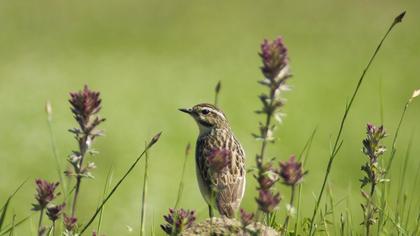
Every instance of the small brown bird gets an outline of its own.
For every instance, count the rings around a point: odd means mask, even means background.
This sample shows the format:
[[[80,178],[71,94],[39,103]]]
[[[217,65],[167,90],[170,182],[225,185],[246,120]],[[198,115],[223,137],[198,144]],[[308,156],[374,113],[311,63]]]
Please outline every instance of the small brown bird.
[[[233,134],[229,124],[223,112],[212,104],[200,104],[188,109],[178,109],[181,111],[187,113],[193,117],[197,123],[199,128],[199,133],[196,144],[196,171],[199,187],[202,195],[209,206],[209,216],[213,217],[212,209],[216,208],[221,215],[232,218],[239,207],[244,194],[246,181],[245,178],[246,173],[245,168],[245,154],[241,145]]]

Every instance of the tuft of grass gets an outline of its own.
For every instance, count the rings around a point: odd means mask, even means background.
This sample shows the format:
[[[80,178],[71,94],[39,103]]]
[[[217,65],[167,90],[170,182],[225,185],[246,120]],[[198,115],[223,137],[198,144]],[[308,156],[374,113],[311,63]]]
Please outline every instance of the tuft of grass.
[[[95,219],[103,207],[116,191],[118,188],[127,177],[132,171],[145,154],[153,145],[157,143],[160,137],[162,132],[160,132],[154,136],[143,151],[139,156],[132,164],[129,168],[112,189],[107,195],[102,202],[90,219],[83,227],[81,231],[80,230],[80,235],[82,235],[92,223]]]
[[[395,155],[397,151],[396,144],[399,136],[399,132],[405,117],[407,110],[409,106],[413,101],[414,99],[420,95],[420,89],[416,89],[412,94],[405,104],[403,109],[395,131],[391,147],[390,158],[390,160],[386,168],[384,179],[388,174],[389,176],[390,172]],[[386,194],[388,190],[386,185],[383,185],[381,189],[382,195],[380,205],[383,210],[380,214],[378,222],[378,230],[383,227],[384,221],[384,212],[386,208],[386,199],[387,194]]]
[[[364,80],[365,76],[381,47],[383,43],[389,34],[396,25],[401,22],[406,12],[404,11],[395,17],[391,25],[377,46],[374,52],[365,68],[362,73],[354,90],[349,102],[346,104],[344,113],[340,123],[338,132],[332,149],[330,154],[328,163],[324,178],[314,209],[311,219],[310,224],[309,235],[314,235],[314,224],[315,220],[322,197],[324,193],[326,184],[332,167],[333,162],[339,151],[343,142],[341,138],[348,115],[360,88]]]

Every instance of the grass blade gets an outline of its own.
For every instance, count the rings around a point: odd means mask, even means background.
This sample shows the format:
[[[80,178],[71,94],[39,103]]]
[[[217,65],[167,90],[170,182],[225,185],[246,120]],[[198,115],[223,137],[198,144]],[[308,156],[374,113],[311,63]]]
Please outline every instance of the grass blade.
[[[55,160],[57,173],[60,181],[60,185],[65,198],[66,198],[67,190],[67,184],[64,180],[64,173],[62,169],[61,164],[62,164],[60,160],[55,137],[53,130],[52,119],[52,109],[50,101],[47,101],[46,104],[45,108],[47,115],[47,120],[48,128],[50,139],[51,146],[53,155]]]
[[[35,214],[31,214],[33,215],[30,215],[18,221],[11,226],[6,229],[7,230],[1,231],[0,232],[0,236],[5,235],[11,231],[15,229],[20,225],[25,222],[33,216]]]
[[[142,194],[141,212],[140,231],[140,236],[146,235],[145,234],[145,220],[146,202],[147,189],[148,177],[148,165],[149,157],[148,153],[150,153],[146,151],[145,156],[145,163],[144,176]]]
[[[303,168],[305,165],[310,152],[312,145],[312,143],[317,131],[317,126],[312,132],[305,144],[301,152],[298,157],[298,160],[301,161]],[[301,194],[302,192],[302,185],[301,183],[298,187],[298,196],[296,210],[296,219],[294,227],[294,231],[295,235],[298,235],[297,232],[300,215]]]
[[[310,224],[309,235],[313,235],[315,233],[313,230],[315,220],[317,213],[325,188],[332,166],[334,160],[337,155],[340,146],[341,138],[345,123],[347,119],[350,110],[357,95],[361,85],[364,79],[366,74],[380,49],[383,43],[391,31],[397,24],[401,22],[406,12],[404,11],[396,17],[391,25],[377,46],[367,65],[366,66],[361,75],[349,102],[346,106],[339,128],[333,148],[327,166],[325,175],[322,186],[315,205]]]
[[[405,210],[404,209],[405,205],[403,208],[400,204],[401,204],[401,199],[403,196],[404,188],[405,184],[405,180],[407,172],[408,162],[410,157],[410,153],[413,141],[413,135],[412,135],[409,141],[404,160],[401,170],[401,174],[400,178],[398,194],[396,205],[396,218],[398,223],[402,223],[402,222],[404,215]]]
[[[405,115],[410,103],[418,96],[420,95],[420,89],[418,89],[413,92],[412,96],[408,99],[404,107],[399,120],[393,139],[391,149],[390,156],[390,160],[386,168],[386,170],[384,178],[389,175],[395,155],[397,151],[396,145],[398,138],[400,129],[404,120]],[[384,196],[385,198],[385,193],[387,190],[386,185],[382,185],[382,191],[383,195],[381,199],[381,208],[385,210],[385,201]],[[382,211],[380,214],[378,222],[378,227],[381,227],[383,220],[384,216]]]
[[[221,88],[221,81],[218,81],[217,85],[215,87],[215,97],[214,104],[217,108],[218,106],[218,104],[219,96]]]
[[[159,140],[161,133],[162,132],[160,132],[152,138],[152,139],[147,146],[139,156],[133,163],[126,172],[123,176],[112,189],[110,192],[102,202],[90,219],[87,224],[83,226],[82,230],[80,231],[80,235],[82,235],[94,220],[106,203],[115,192],[121,184],[132,171],[137,164],[149,149]]]
[[[185,150],[185,154],[184,159],[183,166],[180,179],[180,185],[179,183],[177,198],[175,204],[174,209],[177,209],[178,206],[182,195],[184,184],[184,178],[186,166],[188,159],[188,158],[190,151],[191,145],[192,144],[188,143]]]
[[[3,225],[5,221],[6,215],[10,202],[12,199],[16,194],[23,186],[28,180],[27,178],[26,180],[22,182],[12,194],[11,193],[5,203],[0,210],[1,211],[0,218],[0,232],[1,232]]]
[[[106,178],[106,182],[104,187],[103,194],[101,199],[101,203],[103,201],[108,190],[111,184],[112,180],[113,173],[112,168],[112,166],[109,170]],[[102,235],[100,234],[101,230],[101,226],[103,217],[103,212],[104,214],[105,207],[103,207],[100,211],[99,216],[97,230],[97,235]]]
[[[15,223],[16,214],[14,214],[12,220],[12,226],[9,236],[13,236],[14,235]]]

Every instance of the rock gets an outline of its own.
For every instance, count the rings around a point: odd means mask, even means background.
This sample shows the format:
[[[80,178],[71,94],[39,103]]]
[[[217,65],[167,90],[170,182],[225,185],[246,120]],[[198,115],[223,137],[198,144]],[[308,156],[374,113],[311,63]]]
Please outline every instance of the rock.
[[[245,227],[245,230],[239,221],[235,219],[224,218],[218,218],[214,217],[211,219],[207,219],[201,222],[195,224],[181,233],[181,235],[185,236],[200,235],[204,236],[225,235],[235,235],[252,236],[256,235],[261,236],[276,236],[281,234],[269,226],[267,226],[262,224],[258,222],[257,223],[253,223]]]

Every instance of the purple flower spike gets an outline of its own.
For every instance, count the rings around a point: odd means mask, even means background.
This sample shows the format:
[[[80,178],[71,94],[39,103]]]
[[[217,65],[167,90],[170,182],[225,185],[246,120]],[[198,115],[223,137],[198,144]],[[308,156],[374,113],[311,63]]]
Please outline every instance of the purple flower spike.
[[[259,192],[259,196],[256,200],[259,206],[259,207],[263,212],[268,213],[272,212],[277,206],[280,202],[281,198],[280,197],[280,193],[274,194],[269,190],[260,190]]]
[[[303,179],[303,176],[308,172],[304,172],[302,168],[302,164],[301,162],[297,162],[295,157],[294,155],[290,157],[288,161],[284,162],[280,162],[280,175],[283,180],[283,183],[290,186],[293,186],[300,183]]]
[[[77,219],[76,217],[68,216],[65,214],[64,213],[63,222],[66,229],[67,230],[71,232],[76,229],[77,223]]]
[[[175,210],[171,208],[169,210],[169,214],[164,216],[163,216],[166,222],[166,224],[162,224],[161,227],[163,231],[169,235],[177,235],[181,233],[184,229],[191,227],[196,219],[195,212],[196,211],[191,210],[187,210],[181,209]]]
[[[101,104],[100,93],[90,90],[86,84],[83,91],[74,92],[70,93],[70,97],[69,101],[71,105],[71,110],[76,120],[79,124],[81,129],[84,133],[89,133],[97,126],[105,120],[98,117],[97,114],[101,109]]]
[[[35,180],[36,185],[36,189],[37,193],[36,192],[35,198],[37,202],[36,204],[33,204],[33,210],[36,211],[43,209],[45,209],[49,203],[57,197],[60,193],[54,194],[55,190],[59,184],[58,182],[51,182],[51,183],[45,180],[39,179]]]
[[[386,150],[386,148],[382,145],[380,145],[380,141],[385,137],[386,137],[386,133],[383,126],[382,125],[378,127],[375,126],[371,124],[367,124],[367,135],[366,139],[363,140],[363,150],[362,148],[363,153],[369,157],[371,161],[371,163],[375,163],[376,162],[378,157],[382,155]]]
[[[63,211],[65,207],[65,203],[63,203],[63,204],[51,206],[52,207],[47,207],[47,211],[46,213],[50,220],[54,222],[60,217],[63,212]]]
[[[257,180],[259,184],[259,189],[269,190],[278,180],[278,175],[276,172],[276,171],[273,166],[273,163],[270,161],[263,165],[261,169],[261,175],[260,173],[257,177]]]
[[[263,65],[261,69],[265,77],[270,80],[275,80],[278,76],[282,69],[286,67],[288,63],[288,59],[287,48],[286,48],[282,38],[278,36],[278,38],[272,41],[264,40],[261,46],[261,51],[259,54],[262,59]]]

